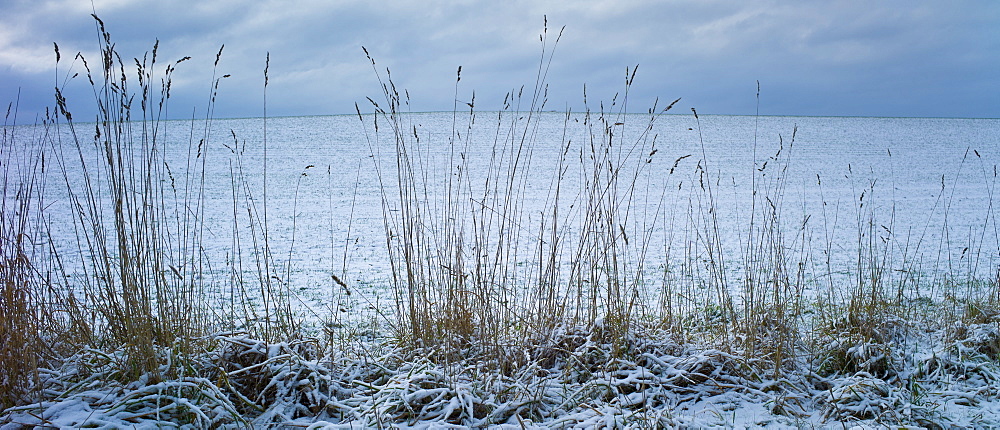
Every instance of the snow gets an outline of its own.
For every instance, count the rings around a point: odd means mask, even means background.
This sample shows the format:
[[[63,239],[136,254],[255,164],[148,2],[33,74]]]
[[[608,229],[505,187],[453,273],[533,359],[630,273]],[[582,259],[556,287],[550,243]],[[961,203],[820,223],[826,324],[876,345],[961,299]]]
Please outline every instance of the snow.
[[[145,375],[133,381],[121,381],[124,352],[81,351],[57,369],[43,373],[44,400],[6,410],[0,416],[1,430],[40,425],[61,427],[232,428],[280,426],[325,429],[388,427],[423,428],[638,428],[659,427],[792,428],[873,428],[891,426],[899,428],[982,428],[1000,425],[1000,367],[995,354],[984,354],[982,348],[996,344],[996,322],[928,332],[912,331],[898,343],[851,347],[855,354],[889,360],[888,366],[871,366],[872,360],[864,361],[852,372],[818,375],[815,355],[800,353],[778,375],[763,360],[705,345],[675,343],[669,333],[649,331],[628,341],[628,351],[617,358],[593,335],[549,365],[536,360],[510,374],[486,366],[480,356],[449,362],[431,361],[432,351],[404,351],[389,344],[358,340],[352,351],[321,345],[318,340],[268,344],[234,334],[219,334],[210,343],[214,348],[191,356],[175,356],[161,370],[162,380]]]

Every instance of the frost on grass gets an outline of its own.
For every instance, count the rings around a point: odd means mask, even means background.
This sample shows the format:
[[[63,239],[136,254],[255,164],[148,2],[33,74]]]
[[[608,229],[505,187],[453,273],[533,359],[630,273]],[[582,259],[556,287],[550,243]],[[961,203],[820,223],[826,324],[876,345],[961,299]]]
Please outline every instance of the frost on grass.
[[[997,365],[997,323],[954,325],[931,333],[912,331],[882,343],[827,340],[825,351],[801,352],[779,374],[763,359],[747,356],[737,350],[674,342],[669,335],[652,332],[630,338],[617,349],[584,330],[568,330],[545,346],[509,353],[523,357],[517,368],[499,368],[478,357],[442,362],[433,350],[404,351],[388,343],[360,343],[350,346],[324,347],[316,340],[268,344],[235,334],[214,335],[201,353],[182,355],[163,348],[159,373],[127,381],[127,355],[123,352],[80,351],[57,368],[41,371],[39,400],[3,411],[0,422],[4,429],[36,425],[63,427],[108,427],[161,426],[167,428],[233,428],[283,426],[314,428],[404,427],[427,428],[494,427],[519,428],[663,428],[697,426],[754,427],[886,425],[934,427],[995,425],[1000,422],[1000,370]],[[842,357],[837,368],[829,363],[830,356]]]

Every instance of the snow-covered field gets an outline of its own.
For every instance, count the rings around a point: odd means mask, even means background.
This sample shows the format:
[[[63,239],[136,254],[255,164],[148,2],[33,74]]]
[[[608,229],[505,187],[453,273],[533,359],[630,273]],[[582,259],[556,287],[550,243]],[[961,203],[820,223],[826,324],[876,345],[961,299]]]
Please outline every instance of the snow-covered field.
[[[0,426],[245,428],[497,427],[520,428],[664,427],[805,428],[883,427],[986,428],[1000,425],[1000,313],[997,281],[999,249],[994,204],[997,120],[701,116],[661,115],[645,139],[646,115],[627,115],[608,122],[624,143],[642,140],[641,155],[625,154],[639,168],[621,226],[625,267],[634,269],[635,310],[624,334],[602,318],[580,326],[569,321],[534,339],[494,336],[455,351],[440,345],[414,347],[413,339],[399,338],[398,284],[393,284],[385,217],[397,216],[394,140],[356,116],[269,118],[266,176],[259,119],[214,120],[204,142],[190,145],[191,122],[165,122],[164,186],[185,190],[186,177],[204,172],[204,181],[193,181],[204,200],[166,200],[198,207],[200,259],[211,262],[201,269],[170,266],[178,278],[196,272],[203,301],[226,330],[157,347],[157,372],[132,376],[128,346],[94,342],[46,364],[30,382],[30,399],[0,414]],[[448,196],[441,191],[461,159],[469,195],[483,195],[481,179],[497,170],[490,160],[515,114],[484,113],[467,133],[468,117],[453,128],[452,113],[407,114],[404,121],[414,129],[412,165],[419,166],[429,190],[420,200],[430,209]],[[524,234],[510,263],[522,281],[533,276],[540,219],[553,207],[552,187],[561,154],[583,166],[588,138],[583,115],[543,113],[510,129],[530,131],[530,154],[518,171],[526,179],[515,197]],[[302,329],[290,339],[263,341],[250,334],[255,320],[234,318],[238,306],[261,307],[266,298],[234,289],[260,274],[252,261],[263,220],[246,209],[266,207],[271,275]],[[81,186],[81,172],[67,156],[66,176],[50,170],[45,178],[47,230],[69,276],[57,286],[81,291],[87,262],[77,253],[78,225],[68,221],[74,210],[65,188]],[[567,173],[561,205],[574,208],[587,184],[584,174]],[[747,222],[766,203],[780,219],[771,230]],[[782,288],[767,289],[746,279],[780,269]],[[556,255],[565,281],[575,260],[571,248]],[[37,128],[22,127],[17,145],[42,135]],[[767,263],[750,244],[783,255]],[[561,237],[572,244],[581,231],[566,229]],[[98,160],[98,154],[85,145],[83,159]],[[99,191],[93,200],[110,206],[111,199]],[[746,309],[758,303],[769,306],[759,315]],[[583,217],[567,209],[566,225]]]

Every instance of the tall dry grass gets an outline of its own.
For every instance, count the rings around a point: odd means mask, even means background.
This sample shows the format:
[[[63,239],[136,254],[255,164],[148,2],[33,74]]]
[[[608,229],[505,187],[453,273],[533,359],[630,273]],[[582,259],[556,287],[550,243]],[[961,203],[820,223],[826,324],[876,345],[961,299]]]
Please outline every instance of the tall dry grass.
[[[637,69],[626,69],[624,93],[592,112],[589,104],[583,114],[583,139],[558,143],[560,156],[550,181],[544,210],[530,214],[523,203],[528,187],[538,173],[533,165],[536,146],[556,143],[536,141],[538,123],[547,103],[547,75],[561,32],[551,43],[546,28],[541,36],[542,54],[534,90],[510,92],[490,129],[495,141],[484,165],[469,165],[470,138],[479,118],[475,108],[475,95],[459,104],[460,67],[456,76],[455,105],[450,135],[446,142],[425,142],[410,119],[408,92],[397,90],[388,70],[382,72],[368,56],[383,88],[383,105],[370,99],[375,114],[366,126],[371,153],[393,147],[395,166],[375,165],[381,182],[383,209],[397,315],[396,334],[409,347],[439,351],[447,359],[484,353],[509,366],[524,362],[524,356],[553,354],[540,345],[559,343],[559,333],[581,327],[600,333],[599,337],[623,352],[635,322],[648,316],[644,278],[652,233],[661,209],[633,211],[638,199],[651,191],[638,188],[657,151],[653,127],[658,116],[675,106],[653,106],[636,134],[625,133],[635,117],[627,115],[629,94]],[[445,157],[454,169],[443,172],[433,170],[432,157]],[[567,112],[563,126],[569,131],[571,113]]]
[[[656,327],[682,340],[703,342],[748,356],[775,379],[792,370],[805,350],[839,336],[848,343],[884,345],[899,338],[900,321],[918,316],[912,301],[926,299],[938,285],[950,285],[945,305],[965,307],[950,313],[950,322],[989,314],[998,288],[995,279],[973,280],[984,261],[983,245],[997,242],[990,201],[984,228],[969,236],[970,258],[952,255],[952,243],[900,242],[891,194],[887,200],[876,179],[858,180],[852,171],[847,177],[856,187],[853,225],[843,226],[824,200],[818,216],[789,204],[789,170],[794,164],[796,128],[772,143],[749,142],[754,162],[746,176],[731,180],[750,183],[746,206],[731,208],[700,131],[702,118],[692,109],[698,145],[661,162],[653,132],[657,116],[671,109],[653,106],[639,132],[625,132],[639,116],[625,114],[636,69],[626,72],[623,93],[596,109],[579,114],[583,139],[569,139],[572,113],[566,112],[563,142],[535,141],[538,117],[546,103],[546,81],[554,47],[542,33],[542,53],[535,90],[510,92],[493,122],[486,122],[495,141],[484,164],[470,165],[473,130],[484,122],[475,108],[475,93],[460,103],[461,67],[456,77],[451,132],[446,141],[428,141],[411,122],[409,93],[396,87],[388,70],[380,70],[368,55],[383,92],[380,102],[369,99],[375,114],[367,117],[358,110],[373,156],[392,148],[395,165],[375,165],[381,182],[382,202],[397,318],[393,327],[402,344],[447,360],[473,356],[493,357],[502,366],[520,366],[556,354],[561,337],[579,327],[607,344],[614,354],[624,354],[637,333]],[[544,145],[559,146],[543,210],[532,214],[523,203],[529,180],[539,181],[533,165],[536,149]],[[661,175],[688,168],[687,188],[679,193],[643,187],[655,159]],[[832,267],[835,237],[853,235],[853,267]],[[651,241],[663,231],[664,260],[650,261]],[[722,209],[735,211],[736,231],[722,230]],[[448,159],[446,171],[434,170],[433,157]],[[661,279],[651,276],[650,265],[662,266]],[[926,254],[936,252],[938,260],[927,268]],[[945,220],[950,197],[942,193]],[[920,271],[934,274],[932,278],[917,276]],[[816,186],[822,192],[822,178],[817,176]],[[830,351],[811,351],[821,358]],[[947,224],[939,237],[949,237]]]
[[[99,61],[93,66],[81,55],[76,55],[94,92],[98,116],[93,124],[92,139],[83,138],[57,86],[57,108],[64,121],[55,124],[69,129],[70,142],[58,142],[57,159],[71,205],[78,245],[74,258],[82,262],[81,288],[89,310],[95,314],[100,343],[113,348],[122,346],[128,351],[131,376],[158,372],[158,349],[186,342],[207,332],[210,316],[202,300],[205,286],[199,275],[205,263],[201,251],[203,227],[199,219],[205,205],[201,195],[203,181],[192,164],[205,164],[207,156],[199,143],[197,156],[190,159],[179,190],[174,181],[162,182],[169,174],[169,165],[164,155],[164,127],[161,123],[169,97],[172,73],[185,58],[169,64],[161,71],[156,46],[140,60],[136,57],[133,70],[116,51],[103,22],[95,16],[101,47]],[[183,208],[169,204],[179,198]],[[73,177],[71,172],[82,172],[82,177]]]
[[[40,248],[34,244],[41,238],[37,231],[41,221],[38,217],[39,208],[35,206],[42,194],[40,176],[42,158],[37,145],[25,145],[30,149],[22,152],[18,147],[21,143],[15,133],[17,107],[11,102],[6,113],[0,149],[0,161],[3,167],[2,198],[0,202],[0,283],[0,407],[7,408],[28,399],[33,389],[35,372],[43,359],[41,325],[42,308],[45,304],[36,294],[41,290],[42,278],[33,262]]]
[[[266,222],[266,202],[257,203],[243,167],[242,155],[246,144],[235,137],[230,154],[216,154],[211,140],[215,103],[221,81],[230,76],[218,73],[223,48],[216,55],[208,100],[203,119],[192,118],[187,147],[177,148],[177,136],[168,136],[166,123],[173,73],[189,56],[163,65],[158,60],[158,41],[151,51],[131,62],[122,59],[102,21],[94,16],[100,40],[100,62],[95,64],[78,53],[70,67],[83,65],[86,78],[94,93],[97,116],[88,135],[75,120],[58,86],[56,90],[57,113],[51,124],[58,131],[47,141],[66,192],[76,238],[75,249],[55,249],[54,259],[79,261],[77,276],[63,278],[73,284],[58,283],[63,290],[79,291],[84,297],[73,305],[93,324],[91,337],[78,340],[81,345],[127,351],[125,379],[149,374],[155,380],[166,359],[165,354],[187,354],[203,349],[210,334],[223,330],[244,330],[265,341],[294,337],[299,323],[291,318],[287,285],[277,282],[279,269],[270,250]],[[206,208],[211,205],[206,192],[206,167],[209,163],[230,162],[234,212],[232,220],[234,251],[224,265],[210,260],[205,251],[207,243],[205,219]],[[228,282],[231,289],[228,304],[212,300],[212,292]],[[251,255],[245,255],[240,240],[252,241]],[[256,271],[252,279],[246,278],[245,258]],[[262,306],[252,304],[254,296],[262,300]],[[177,152],[187,153],[175,164]],[[57,66],[62,60],[56,45]]]

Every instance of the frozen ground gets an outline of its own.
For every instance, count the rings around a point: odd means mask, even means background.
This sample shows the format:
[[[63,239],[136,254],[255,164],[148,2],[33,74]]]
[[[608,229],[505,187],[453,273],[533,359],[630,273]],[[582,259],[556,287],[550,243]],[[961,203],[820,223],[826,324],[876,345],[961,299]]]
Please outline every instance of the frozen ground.
[[[213,350],[192,356],[174,356],[165,361],[162,380],[121,381],[117,376],[123,357],[115,352],[81,351],[59,368],[43,372],[39,383],[45,400],[5,411],[0,420],[2,430],[31,426],[125,428],[177,427],[184,428],[397,428],[706,428],[990,428],[1000,425],[1000,338],[995,321],[927,332],[902,322],[894,322],[895,334],[883,343],[835,345],[847,339],[830,338],[827,344],[800,345],[796,356],[778,370],[763,360],[702,345],[676,343],[663,333],[645,332],[627,341],[627,352],[616,358],[607,352],[614,347],[599,340],[600,334],[573,330],[536,349],[508,352],[521,366],[505,374],[473,358],[444,363],[427,360],[434,351],[404,353],[387,344],[353,341],[325,350],[319,341],[266,344],[232,334],[219,334]],[[823,360],[832,358],[838,350],[853,363],[834,373],[825,372]]]

